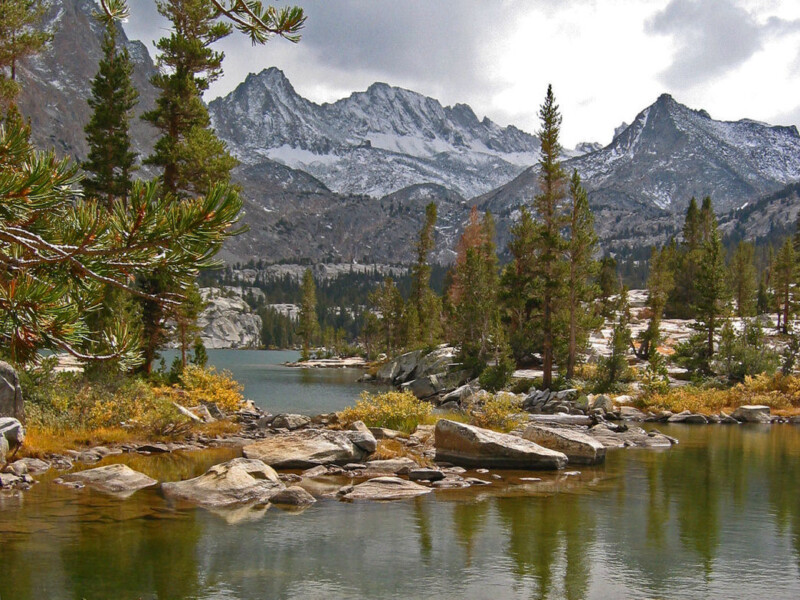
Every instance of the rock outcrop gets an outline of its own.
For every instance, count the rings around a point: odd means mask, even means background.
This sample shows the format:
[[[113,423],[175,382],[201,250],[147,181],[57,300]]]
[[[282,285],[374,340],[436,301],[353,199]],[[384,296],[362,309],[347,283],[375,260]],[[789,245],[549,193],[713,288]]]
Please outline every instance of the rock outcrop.
[[[259,460],[276,468],[309,468],[317,465],[330,464],[344,465],[350,463],[358,463],[365,459],[370,453],[357,444],[363,434],[358,431],[335,431],[316,429],[307,429],[274,435],[245,446],[242,451],[245,457]]]
[[[10,417],[24,422],[24,409],[23,398],[18,376],[14,368],[6,362],[0,360],[0,417]]]
[[[5,464],[8,456],[15,451],[23,443],[25,435],[24,428],[18,419],[7,417],[0,417],[0,464]]]
[[[273,495],[285,489],[277,474],[270,466],[259,460],[247,458],[238,458],[213,466],[202,475],[185,481],[164,483],[161,488],[166,496],[190,502],[207,507],[225,507],[239,504],[268,502]]]
[[[201,329],[201,337],[205,346],[212,349],[219,348],[235,348],[239,349],[256,348],[261,347],[261,318],[257,315],[252,313],[247,303],[240,297],[226,294],[218,289],[210,288],[201,288],[201,294],[207,305],[198,318],[198,325]]]
[[[467,467],[503,468],[533,470],[547,470],[564,468],[567,463],[567,456],[563,453],[545,448],[535,443],[513,435],[505,434],[441,418],[437,423],[435,429],[435,438],[436,460]]]
[[[738,421],[748,423],[770,423],[771,419],[770,414],[770,407],[765,405],[744,405],[739,407],[733,412],[731,416]]]
[[[523,438],[549,449],[564,453],[567,457],[570,464],[576,464],[593,465],[603,462],[605,458],[605,447],[598,441],[582,432],[565,428],[553,428],[536,425],[528,425],[523,434]]]

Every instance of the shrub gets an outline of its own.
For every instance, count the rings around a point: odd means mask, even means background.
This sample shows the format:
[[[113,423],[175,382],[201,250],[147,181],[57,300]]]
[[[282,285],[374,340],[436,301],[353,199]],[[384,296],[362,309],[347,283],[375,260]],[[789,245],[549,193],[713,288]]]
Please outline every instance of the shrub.
[[[509,352],[501,356],[496,363],[485,368],[479,378],[481,388],[491,391],[496,391],[504,388],[509,382],[516,368],[516,365]]]
[[[432,410],[432,404],[418,400],[410,391],[397,392],[393,391],[377,394],[371,394],[363,392],[360,399],[354,407],[348,407],[339,413],[339,420],[344,424],[349,424],[360,420],[370,427],[384,427],[410,433],[429,416]]]
[[[741,405],[750,404],[766,405],[777,410],[787,410],[800,408],[800,377],[788,376],[778,373],[774,375],[762,374],[754,377],[746,376],[744,382],[730,388],[724,389],[696,386],[689,386],[673,389],[664,394],[656,394],[650,397],[643,397],[638,401],[641,408],[653,410],[669,410],[676,413],[685,410],[702,413],[708,413],[732,410]]]
[[[501,392],[495,395],[489,396],[484,403],[482,407],[473,412],[471,421],[475,426],[503,431],[510,431],[519,425],[522,421],[520,414],[522,411],[522,401],[518,397],[511,394]]]
[[[229,413],[237,411],[243,400],[242,392],[243,388],[238,382],[234,380],[232,374],[225,369],[219,374],[214,367],[203,367],[196,365],[187,365],[181,375],[180,380],[187,395],[178,400],[182,404],[188,403],[188,406],[196,406],[202,403],[214,403],[221,411]]]
[[[779,354],[765,343],[763,331],[757,320],[745,323],[744,327],[741,333],[737,335],[734,331],[730,321],[726,322],[722,329],[720,342],[715,358],[712,362],[712,366],[715,372],[725,376],[732,382],[743,382],[747,376],[752,376],[764,373],[771,375],[777,370],[780,360]]]

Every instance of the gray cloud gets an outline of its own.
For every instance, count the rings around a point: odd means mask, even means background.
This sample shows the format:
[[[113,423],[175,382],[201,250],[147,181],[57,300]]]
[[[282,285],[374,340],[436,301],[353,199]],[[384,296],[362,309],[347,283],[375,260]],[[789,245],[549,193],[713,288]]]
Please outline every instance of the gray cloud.
[[[671,0],[667,7],[653,16],[646,24],[646,30],[650,33],[669,35],[677,42],[677,49],[671,65],[660,74],[661,81],[672,88],[685,89],[708,80],[742,64],[761,48],[767,28],[759,24],[753,15],[729,0],[711,2],[707,0]]]

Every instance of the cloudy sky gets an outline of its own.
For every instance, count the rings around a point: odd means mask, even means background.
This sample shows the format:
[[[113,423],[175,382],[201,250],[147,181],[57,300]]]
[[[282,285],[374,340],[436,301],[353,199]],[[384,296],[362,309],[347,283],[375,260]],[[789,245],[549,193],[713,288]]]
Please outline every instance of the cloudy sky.
[[[284,71],[300,94],[317,102],[334,101],[379,80],[435,97],[444,104],[467,103],[478,113],[503,125],[512,124],[532,133],[538,128],[537,112],[548,83],[552,83],[563,114],[563,144],[570,147],[581,141],[610,142],[615,127],[630,120],[665,91],[689,107],[706,109],[716,119],[734,120],[746,117],[776,124],[800,124],[800,0],[298,0],[309,18],[300,44],[277,40],[255,48],[243,36],[234,34],[219,44],[226,54],[224,77],[210,90],[207,99],[230,92],[247,74],[275,65]],[[130,37],[144,40],[154,54],[152,40],[164,34],[167,25],[156,13],[153,0],[129,0],[133,15],[125,27]]]

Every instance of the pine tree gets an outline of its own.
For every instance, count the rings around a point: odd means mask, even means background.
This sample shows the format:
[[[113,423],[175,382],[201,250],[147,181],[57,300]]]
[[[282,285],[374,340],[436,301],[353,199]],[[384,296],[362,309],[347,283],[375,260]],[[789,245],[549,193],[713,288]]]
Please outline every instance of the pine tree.
[[[173,28],[170,36],[161,38],[156,45],[160,53],[158,60],[159,71],[151,81],[160,92],[155,108],[142,116],[161,133],[152,153],[144,162],[162,168],[160,180],[165,190],[177,198],[199,197],[216,184],[227,184],[236,160],[228,154],[225,144],[210,130],[210,118],[200,95],[222,74],[223,54],[212,50],[210,45],[231,33],[232,25],[218,21],[219,11],[206,0],[158,0],[157,5],[159,13],[170,20]],[[172,315],[157,304],[145,301],[142,305],[142,326],[144,334],[144,360],[142,371],[149,373],[158,348],[167,341],[169,334],[165,325]],[[170,281],[159,272],[139,285],[154,295],[170,291]]]
[[[238,162],[227,152],[226,146],[210,129],[210,117],[200,95],[222,74],[223,53],[212,50],[211,45],[230,34],[232,25],[218,21],[219,13],[215,7],[205,0],[158,0],[157,5],[159,13],[171,21],[173,28],[171,35],[160,39],[156,45],[160,53],[158,60],[159,72],[152,79],[153,85],[161,92],[154,109],[142,116],[161,132],[153,153],[145,162],[163,169],[161,178],[166,189],[175,195],[202,195],[211,184],[229,181],[230,171]]]
[[[415,313],[418,327],[416,332],[409,334],[409,343],[413,345],[419,342],[427,346],[432,346],[438,342],[441,336],[441,312],[440,305],[430,287],[431,267],[429,263],[429,256],[434,247],[434,235],[437,218],[437,205],[432,201],[426,206],[425,215],[425,221],[419,235],[419,239],[416,245],[417,260],[411,271],[412,282],[410,304]]]
[[[597,265],[593,258],[597,244],[597,237],[594,231],[594,219],[589,207],[587,194],[575,169],[570,182],[570,205],[569,238],[566,247],[566,254],[568,265],[566,308],[567,349],[564,369],[567,379],[571,380],[574,376],[579,352],[585,350],[590,330],[600,324],[593,316],[589,304],[596,294],[596,287],[592,284],[592,279],[597,269]]]
[[[611,298],[619,294],[620,288],[620,280],[617,271],[617,262],[613,256],[606,256],[601,259],[598,278],[599,294],[599,305],[600,314],[605,318],[611,317],[614,311],[615,305]]]
[[[727,279],[727,271],[724,258],[724,251],[716,223],[716,219],[712,213],[709,223],[709,238],[704,244],[700,253],[695,280],[695,286],[697,322],[694,327],[706,334],[706,357],[709,361],[714,356],[714,338],[720,319],[727,314],[730,295]]]
[[[675,263],[672,270],[675,274],[675,284],[668,300],[666,311],[671,317],[688,319],[696,317],[695,310],[698,300],[696,294],[695,280],[697,276],[698,266],[703,247],[707,240],[705,232],[710,226],[708,219],[709,204],[707,210],[705,203],[703,212],[698,207],[697,200],[692,196],[686,215],[683,230],[683,240],[674,256]]]
[[[0,5],[0,109],[13,105],[19,90],[17,79],[17,66],[22,59],[38,53],[52,37],[52,32],[37,29],[50,5],[44,0],[1,0]]]
[[[630,326],[630,310],[628,298],[629,290],[623,285],[617,300],[617,317],[612,332],[612,337],[609,342],[610,354],[600,360],[598,367],[598,391],[608,391],[613,389],[620,383],[632,380],[632,373],[627,360],[627,354],[632,345],[632,340]]]
[[[650,270],[648,281],[648,305],[651,314],[647,329],[642,334],[640,339],[641,343],[637,355],[643,359],[649,359],[653,353],[657,353],[657,348],[660,342],[660,325],[669,295],[674,285],[674,274],[672,270],[673,259],[672,254],[673,246],[669,245],[658,251],[655,247],[651,249]]]
[[[136,153],[132,152],[129,130],[129,122],[139,94],[130,82],[133,68],[127,48],[119,49],[117,45],[118,27],[114,21],[106,21],[106,30],[102,45],[103,56],[92,84],[91,96],[88,103],[92,110],[92,115],[85,129],[89,151],[87,160],[81,166],[86,172],[83,184],[85,195],[104,199],[110,209],[115,197],[126,201],[132,185],[131,174],[135,169]]]
[[[561,233],[567,222],[563,205],[566,194],[567,177],[560,163],[561,146],[559,140],[561,117],[551,86],[548,86],[546,97],[539,111],[541,128],[538,133],[541,143],[539,182],[540,193],[536,195],[533,203],[538,219],[536,226],[535,246],[536,258],[534,267],[541,296],[541,312],[540,325],[542,334],[543,384],[545,388],[551,387],[554,356],[554,341],[556,309],[564,295],[564,283],[566,268],[563,253],[565,244]]]
[[[303,276],[302,285],[302,297],[299,314],[299,324],[298,328],[302,341],[302,360],[308,360],[310,353],[310,347],[320,328],[317,313],[316,287],[311,269],[306,269]]]
[[[755,313],[756,305],[756,271],[754,263],[755,247],[750,243],[741,241],[737,246],[732,258],[729,271],[734,298],[736,302],[736,313],[739,318],[751,316]]]
[[[388,276],[381,285],[370,294],[369,299],[370,303],[380,315],[380,327],[383,338],[383,350],[390,355],[403,346],[402,334],[403,324],[403,299],[392,278]]]
[[[789,334],[789,321],[794,311],[793,287],[796,282],[797,274],[797,262],[792,238],[787,238],[775,257],[772,281],[773,291],[779,312],[779,329],[782,334]]]
[[[467,369],[477,376],[484,368],[497,340],[492,338],[499,320],[497,297],[498,282],[497,263],[494,241],[494,222],[490,214],[486,213],[482,220],[478,215],[477,209],[473,206],[468,223],[458,243],[456,260],[453,270],[453,278],[448,293],[452,314],[451,323],[453,340],[459,345],[462,361]]]
[[[534,318],[540,309],[535,276],[535,243],[536,227],[530,212],[524,205],[520,211],[520,219],[510,227],[511,239],[508,246],[512,258],[511,262],[503,269],[500,282],[500,298],[503,314],[503,319],[509,333],[509,341],[514,357],[520,362],[529,359],[539,347],[541,339]]]

